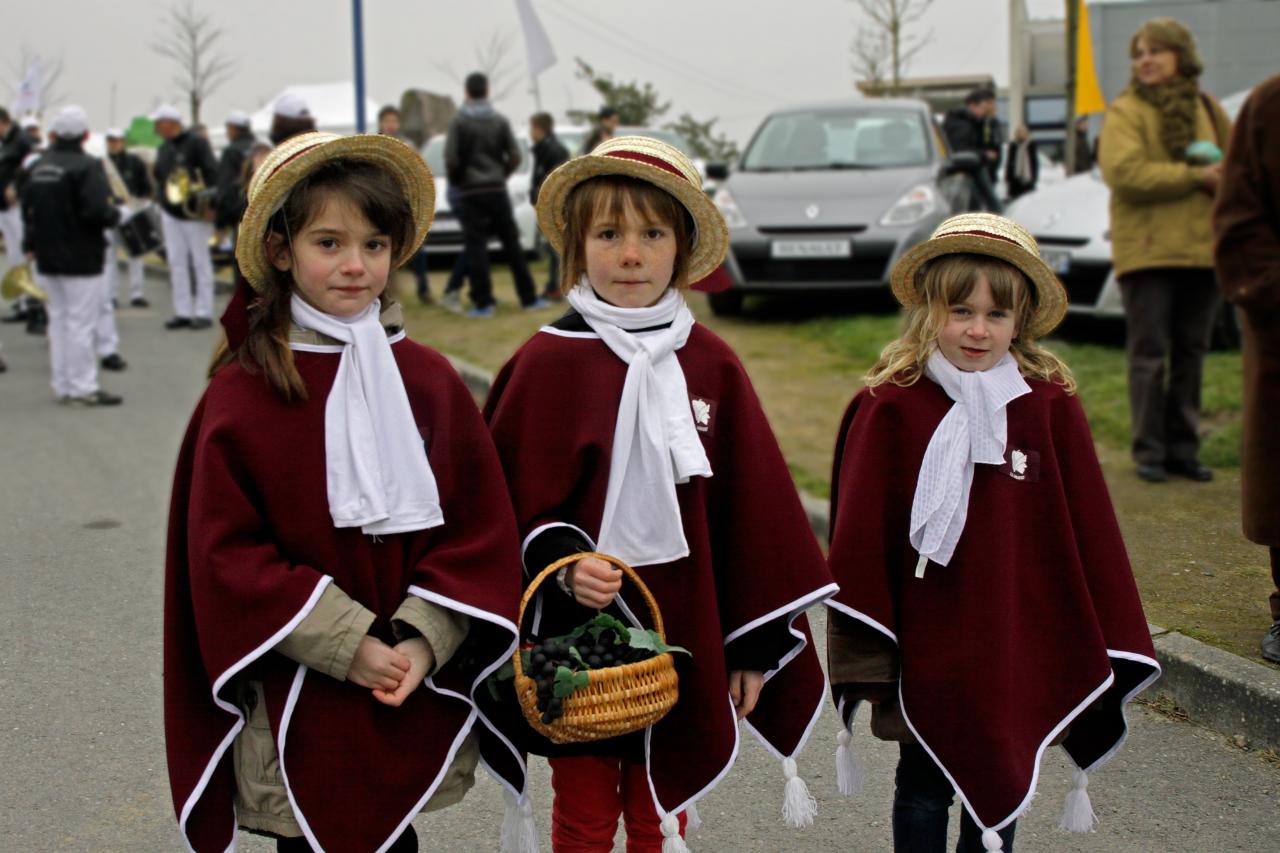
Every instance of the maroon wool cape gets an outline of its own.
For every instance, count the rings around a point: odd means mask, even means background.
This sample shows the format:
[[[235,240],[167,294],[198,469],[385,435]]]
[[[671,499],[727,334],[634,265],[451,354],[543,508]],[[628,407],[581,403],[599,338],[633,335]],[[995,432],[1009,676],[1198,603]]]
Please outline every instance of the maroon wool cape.
[[[323,409],[340,360],[336,351],[293,353],[309,394],[307,401],[286,405],[261,377],[232,364],[213,377],[192,418],[177,463],[168,535],[165,600],[165,725],[170,783],[181,832],[194,850],[228,850],[236,832],[231,744],[245,720],[235,701],[235,678],[262,680],[269,716],[295,816],[312,842],[330,850],[374,850],[398,834],[427,801],[475,721],[474,687],[513,652],[520,580],[518,539],[498,460],[473,400],[451,366],[438,354],[406,339],[391,346],[440,491],[444,526],[376,538],[333,526],[327,503]],[[330,581],[376,614],[370,633],[394,644],[389,619],[409,594],[471,617],[469,637],[451,660],[398,708],[381,705],[369,690],[313,672],[271,650],[307,614]],[[523,785],[523,760],[477,725],[484,759],[518,791]]]
[[[892,639],[900,652],[899,698],[909,728],[951,780],[978,825],[998,830],[1013,820],[1031,802],[1043,750],[1070,724],[1063,746],[1076,765],[1087,771],[1101,765],[1121,746],[1127,731],[1122,705],[1157,678],[1159,669],[1127,557],[1081,404],[1058,385],[1028,378],[1032,392],[1009,403],[1006,465],[976,465],[964,531],[948,567],[930,563],[922,580],[914,577],[918,555],[909,542],[910,515],[921,461],[933,431],[954,403],[935,382],[923,378],[909,388],[888,384],[858,393],[846,414],[836,449],[831,500],[832,533],[829,562],[842,591],[827,605]],[[1027,455],[1025,471],[1017,472],[1010,463],[1015,450]],[[854,709],[841,707],[847,725]],[[838,704],[842,685],[832,684]]]
[[[675,813],[707,793],[729,770],[737,754],[738,728],[727,687],[725,644],[758,629],[790,637],[778,667],[769,673],[756,708],[746,722],[763,744],[780,759],[797,755],[818,717],[826,688],[803,609],[828,597],[835,589],[775,439],[743,367],[725,343],[696,323],[685,346],[676,352],[692,399],[709,404],[710,418],[701,436],[714,474],[709,478],[695,477],[676,488],[690,555],[677,561],[636,569],[655,597],[665,623],[668,642],[689,649],[693,656],[676,655],[680,697],[670,713],[645,733],[645,756],[659,813]],[[527,536],[547,524],[571,524],[596,540],[603,512],[617,409],[628,367],[592,332],[562,332],[546,326],[511,357],[496,379],[484,411],[507,476],[520,531]],[[517,712],[507,716],[503,729],[521,748],[546,755],[565,754],[527,726]],[[638,618],[649,623],[643,599],[625,584],[621,595]],[[551,582],[539,589],[549,597],[568,598]]]

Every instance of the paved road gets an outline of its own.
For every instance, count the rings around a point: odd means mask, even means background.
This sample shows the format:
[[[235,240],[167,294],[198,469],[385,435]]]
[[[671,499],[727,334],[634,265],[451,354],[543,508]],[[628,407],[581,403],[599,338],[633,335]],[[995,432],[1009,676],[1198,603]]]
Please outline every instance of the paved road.
[[[163,332],[164,312],[129,309],[119,315],[128,372],[104,377],[106,387],[125,396],[125,406],[112,410],[68,409],[52,402],[43,342],[11,326],[0,327],[10,371],[0,378],[0,775],[0,851],[179,851],[165,773],[160,708],[161,562],[170,477],[182,431],[202,388],[204,366],[215,339],[213,332]],[[1046,757],[1039,797],[1018,829],[1018,851],[1123,851],[1129,853],[1280,850],[1280,767],[1229,746],[1222,736],[1138,708],[1133,712],[1130,743],[1090,786],[1103,824],[1092,836],[1064,836],[1055,830],[1069,776],[1057,750]],[[859,729],[858,741],[868,764],[868,791],[858,800],[845,800],[836,793],[831,759],[837,723],[828,708],[799,767],[821,805],[818,823],[804,830],[787,830],[778,818],[782,788],[781,767],[761,747],[745,739],[736,772],[700,806],[705,827],[690,840],[694,851],[888,851],[888,812],[895,751]],[[463,805],[419,823],[424,850],[495,850],[501,807],[497,786],[483,778]],[[549,802],[546,764],[534,760],[537,816],[545,838]],[[242,835],[241,850],[269,851],[269,843]],[[157,281],[147,282],[155,304],[169,304]]]

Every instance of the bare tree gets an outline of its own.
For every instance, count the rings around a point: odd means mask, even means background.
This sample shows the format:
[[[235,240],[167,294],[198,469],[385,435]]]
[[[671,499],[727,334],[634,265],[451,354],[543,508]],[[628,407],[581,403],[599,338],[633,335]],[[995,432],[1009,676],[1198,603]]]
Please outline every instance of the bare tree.
[[[450,62],[434,62],[433,65],[461,86],[467,74],[477,70],[485,74],[489,81],[490,93],[490,100],[499,101],[511,93],[519,82],[518,69],[518,59],[513,58],[512,43],[512,35],[495,29],[486,43],[476,47],[474,65],[464,73],[458,73]]]
[[[861,88],[868,94],[880,94],[883,90],[886,71],[889,65],[890,47],[887,34],[861,24],[851,45],[852,60],[851,64],[856,80],[866,84]]]
[[[878,57],[877,68],[887,62],[890,84],[896,90],[911,59],[930,42],[933,32],[922,35],[907,33],[909,26],[919,21],[935,0],[852,0],[869,20],[859,25],[858,36],[853,45],[855,70],[859,67],[860,48],[870,49],[873,57]]]
[[[164,31],[151,45],[153,51],[174,61],[178,68],[173,78],[174,83],[189,101],[192,127],[199,122],[200,108],[209,96],[228,80],[235,65],[232,59],[215,48],[226,32],[220,27],[215,26],[212,15],[197,13],[191,0],[187,0],[184,6],[175,5],[170,8]]]
[[[41,81],[41,113],[46,113],[53,107],[61,103],[66,98],[58,86],[64,70],[64,62],[61,56],[55,59],[37,57],[24,43],[16,64],[10,64],[10,80],[6,82],[9,95],[5,103],[11,103],[17,94],[17,86],[15,82],[24,78],[33,61],[39,60]]]

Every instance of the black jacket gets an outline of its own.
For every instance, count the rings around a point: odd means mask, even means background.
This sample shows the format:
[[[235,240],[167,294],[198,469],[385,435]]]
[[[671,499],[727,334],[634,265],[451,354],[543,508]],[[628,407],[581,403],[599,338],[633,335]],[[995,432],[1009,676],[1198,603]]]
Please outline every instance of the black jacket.
[[[21,197],[24,231],[23,250],[35,254],[38,271],[45,275],[92,276],[103,273],[106,247],[105,230],[118,224],[121,214],[111,202],[111,193],[102,164],[96,159],[84,153],[78,140],[59,140],[31,166]]]
[[[1020,180],[1016,174],[1018,145],[1017,141],[1008,143],[1005,164],[1005,180],[1008,187],[1010,198],[1014,198],[1035,189],[1038,178],[1038,160],[1036,144],[1034,140],[1027,141],[1030,171],[1030,177],[1029,181]]]
[[[249,131],[245,131],[223,149],[218,166],[217,193],[215,200],[215,226],[222,227],[237,224],[243,215],[245,200],[241,180],[242,171],[250,149],[256,141],[256,137]]]
[[[0,139],[0,211],[8,210],[8,204],[4,197],[4,190],[13,183],[23,161],[31,150],[31,144],[27,135],[17,123],[13,122],[7,135]]]
[[[565,147],[554,134],[550,133],[533,145],[531,149],[532,161],[532,167],[530,191],[530,202],[536,205],[540,188],[546,177],[556,168],[569,159],[569,153]]]
[[[150,176],[146,165],[138,156],[123,150],[116,154],[108,155],[115,167],[131,196],[140,199],[147,199],[153,196],[153,188]]]
[[[163,210],[176,218],[186,220],[191,218],[179,207],[169,204],[165,196],[165,184],[170,173],[178,166],[185,166],[189,171],[193,180],[203,183],[206,188],[215,188],[217,184],[217,163],[207,140],[189,130],[184,130],[177,136],[163,144],[158,151],[155,167],[156,195],[158,202]]]
[[[519,167],[521,155],[520,149],[507,120],[486,101],[468,101],[455,115],[448,128],[445,149],[446,175],[451,185],[464,194],[477,191],[505,190],[507,178]]]
[[[950,147],[954,152],[969,151],[980,152],[989,146],[989,142],[985,139],[985,122],[971,114],[967,108],[961,107],[950,110],[944,118],[943,129]]]

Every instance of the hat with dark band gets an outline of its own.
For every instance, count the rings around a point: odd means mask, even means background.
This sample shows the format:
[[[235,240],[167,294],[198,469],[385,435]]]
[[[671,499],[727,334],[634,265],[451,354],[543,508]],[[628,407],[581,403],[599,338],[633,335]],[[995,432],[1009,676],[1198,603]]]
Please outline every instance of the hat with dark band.
[[[267,256],[264,243],[271,217],[282,208],[290,192],[306,176],[334,159],[348,159],[371,163],[387,170],[402,187],[412,210],[415,237],[400,249],[391,267],[398,268],[410,259],[423,241],[433,219],[435,210],[434,182],[429,168],[417,151],[394,137],[372,134],[345,136],[322,132],[308,132],[291,137],[269,153],[252,178],[247,193],[248,205],[240,226],[236,250],[236,259],[245,278],[257,292],[266,293],[273,280],[273,268]]]
[[[551,173],[539,189],[537,211],[540,230],[558,253],[563,251],[567,199],[575,187],[583,181],[603,175],[621,175],[646,181],[670,193],[685,207],[693,220],[695,231],[689,260],[688,281],[693,283],[704,279],[716,270],[727,256],[729,241],[727,228],[719,210],[703,190],[701,176],[689,158],[675,147],[656,139],[640,136],[621,136],[606,141],[587,154],[569,160]]]
[[[891,290],[902,305],[909,308],[924,301],[921,285],[922,274],[927,263],[944,255],[965,253],[990,256],[1006,261],[1020,270],[1030,282],[1033,313],[1028,326],[1022,333],[1033,338],[1043,337],[1060,324],[1067,310],[1067,295],[1063,285],[1041,257],[1035,239],[1021,226],[1007,218],[992,213],[967,213],[950,217],[939,225],[930,238],[904,253],[891,272]]]

